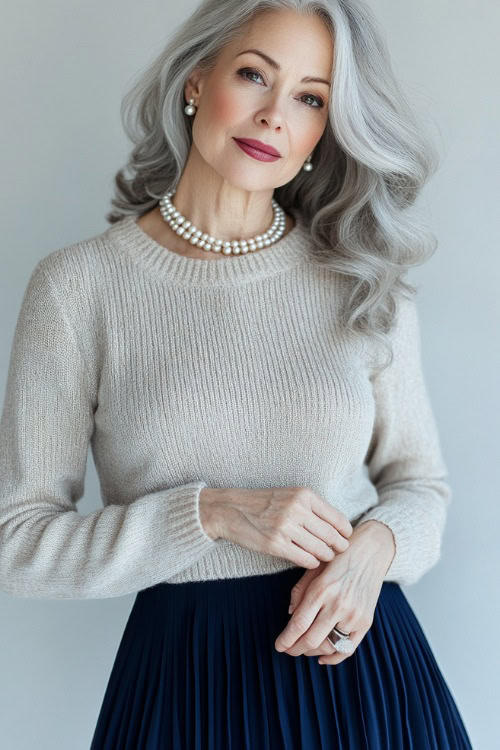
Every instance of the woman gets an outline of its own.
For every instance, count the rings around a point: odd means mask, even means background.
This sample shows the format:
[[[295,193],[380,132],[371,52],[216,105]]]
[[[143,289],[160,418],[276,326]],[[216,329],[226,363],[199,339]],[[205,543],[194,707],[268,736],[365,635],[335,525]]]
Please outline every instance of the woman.
[[[127,103],[137,107],[130,178],[120,171],[108,230],[43,257],[31,275],[16,329],[2,420],[1,585],[11,595],[52,598],[98,598],[137,593],[115,660],[92,739],[92,750],[130,748],[287,748],[471,748],[460,714],[401,586],[417,582],[437,561],[451,493],[422,370],[416,304],[404,272],[427,257],[428,238],[406,213],[435,166],[435,158],[394,79],[383,42],[368,8],[360,0],[311,2],[208,1],[199,6],[136,85]],[[78,514],[89,441],[101,484],[104,508],[83,517]]]

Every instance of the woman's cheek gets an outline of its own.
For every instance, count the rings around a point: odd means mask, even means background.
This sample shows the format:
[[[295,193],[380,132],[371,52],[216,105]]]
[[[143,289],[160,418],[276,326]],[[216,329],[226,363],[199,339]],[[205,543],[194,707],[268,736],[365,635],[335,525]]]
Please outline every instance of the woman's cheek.
[[[228,127],[235,124],[241,118],[244,111],[238,99],[227,94],[221,93],[213,96],[211,100],[213,103],[213,108],[210,114],[210,121],[218,123],[223,126]]]

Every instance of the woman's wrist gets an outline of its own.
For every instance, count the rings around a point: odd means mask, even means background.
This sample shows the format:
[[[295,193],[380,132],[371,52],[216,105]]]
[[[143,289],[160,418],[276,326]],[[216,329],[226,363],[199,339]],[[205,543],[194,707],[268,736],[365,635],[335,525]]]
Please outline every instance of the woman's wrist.
[[[216,513],[217,507],[214,501],[216,497],[218,497],[221,490],[208,487],[204,487],[200,492],[199,497],[199,511],[200,521],[206,534],[215,541],[221,537],[217,527],[217,518]]]
[[[364,534],[379,548],[380,554],[384,556],[386,566],[385,573],[392,563],[396,552],[396,544],[394,535],[390,527],[382,522],[375,519],[369,519],[355,526],[353,533]]]

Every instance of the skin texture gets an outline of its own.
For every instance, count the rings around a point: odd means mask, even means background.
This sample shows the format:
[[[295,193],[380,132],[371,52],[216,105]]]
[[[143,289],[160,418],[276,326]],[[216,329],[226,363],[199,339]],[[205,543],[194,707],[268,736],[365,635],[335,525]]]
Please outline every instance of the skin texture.
[[[192,124],[193,143],[173,200],[177,209],[201,229],[221,239],[249,238],[267,230],[273,219],[271,200],[275,188],[289,182],[301,169],[308,155],[312,154],[327,125],[330,88],[326,83],[300,81],[305,75],[331,80],[333,53],[331,34],[318,18],[282,11],[260,15],[246,27],[243,37],[225,46],[215,68],[207,76],[194,69],[185,85],[186,104],[192,97],[197,110]],[[302,524],[288,525],[289,533],[298,537],[294,546],[290,541],[287,557],[309,568],[290,594],[296,608],[288,624],[274,645],[293,655],[332,654],[333,649],[325,637],[334,625],[349,633],[356,647],[369,628],[384,577],[395,551],[391,529],[377,521],[369,521],[353,530],[346,550],[334,552],[325,545],[334,541],[336,535],[332,517],[325,519],[325,501],[317,497],[316,504],[300,503]],[[241,499],[242,489],[226,490],[226,498],[234,498],[226,504],[227,535],[282,554],[286,513],[272,511],[287,505],[274,487],[274,503],[259,493],[262,513],[259,532],[258,514],[252,519],[242,510],[249,497]],[[234,257],[203,251],[177,235],[163,220],[158,207],[140,217],[138,224],[159,244],[180,255],[215,262],[235,262]],[[282,157],[275,162],[261,162],[247,155],[232,138],[256,138],[277,148]],[[209,489],[200,492],[200,516],[207,533],[217,535],[211,528],[217,516]],[[280,63],[279,71],[255,53],[237,54],[254,47]],[[330,665],[349,657],[335,653],[324,657]],[[287,488],[290,508],[297,500],[292,488]],[[285,234],[293,227],[293,219],[287,215]],[[253,491],[252,503],[256,502],[257,491]]]
[[[312,154],[327,125],[329,88],[325,83],[300,82],[305,75],[330,80],[333,61],[333,52],[330,34],[319,19],[283,12],[262,14],[247,25],[243,37],[225,46],[213,71],[204,75],[195,68],[185,84],[186,104],[192,97],[197,110],[192,119],[192,145],[173,200],[175,207],[199,228],[220,239],[249,238],[268,230],[273,218],[271,201],[275,188],[292,180],[301,169],[308,155]],[[157,207],[140,218],[138,224],[161,245],[185,256],[216,262],[232,262],[238,259],[196,248],[176,234],[164,220]],[[262,162],[245,153],[234,141],[233,137],[258,139],[275,147],[282,156],[274,162]],[[249,53],[237,57],[238,52],[255,47],[282,65],[279,72],[255,53]],[[293,227],[293,219],[288,215],[286,233]]]

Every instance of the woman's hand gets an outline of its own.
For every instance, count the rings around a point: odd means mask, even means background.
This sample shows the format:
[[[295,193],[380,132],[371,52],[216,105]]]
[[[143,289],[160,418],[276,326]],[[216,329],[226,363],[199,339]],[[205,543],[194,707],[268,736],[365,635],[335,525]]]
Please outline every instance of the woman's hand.
[[[304,568],[316,568],[322,562],[329,562],[334,558],[335,552],[341,552],[348,548],[353,528],[345,514],[329,503],[309,487],[294,486],[257,489],[235,488],[203,488],[199,494],[200,520],[207,534],[213,539],[223,538],[251,550],[287,559]]]
[[[278,651],[284,651],[293,656],[322,654],[320,663],[335,664],[352,655],[373,622],[373,616],[385,575],[395,554],[395,542],[391,530],[381,522],[369,520],[354,528],[348,550],[336,554],[332,561],[320,563],[319,567],[307,570],[292,589],[291,603],[294,607],[292,616],[286,627],[274,642]],[[334,626],[349,634],[355,650],[349,656],[336,651],[326,637]]]

